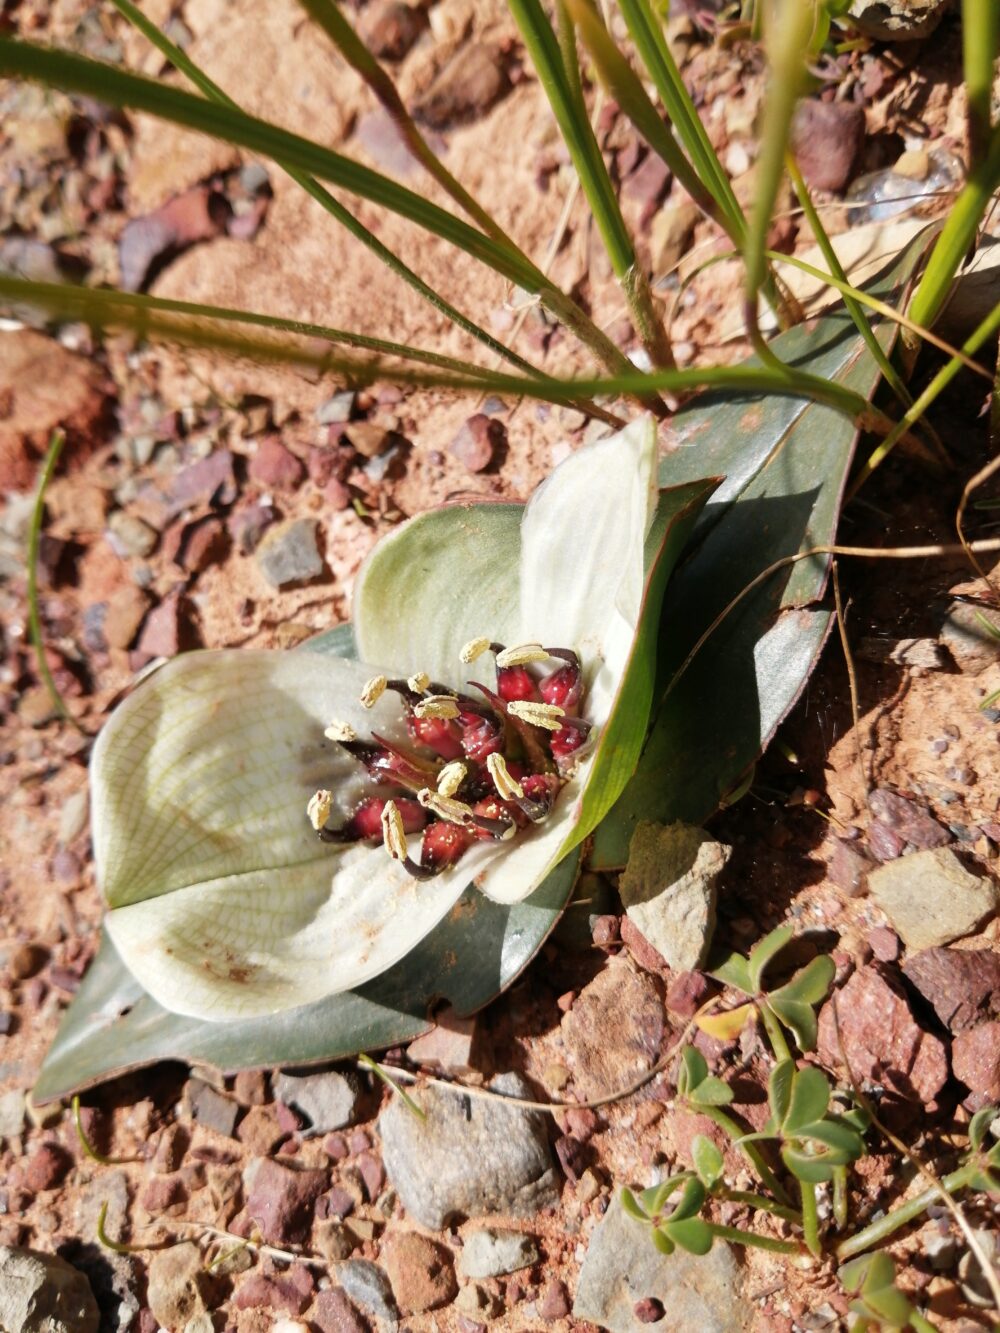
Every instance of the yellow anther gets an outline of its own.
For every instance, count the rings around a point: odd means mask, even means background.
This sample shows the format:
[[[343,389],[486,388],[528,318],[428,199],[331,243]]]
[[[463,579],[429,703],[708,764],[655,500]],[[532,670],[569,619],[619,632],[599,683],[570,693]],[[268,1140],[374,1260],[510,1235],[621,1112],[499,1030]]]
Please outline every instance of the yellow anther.
[[[414,715],[418,718],[437,718],[449,720],[458,717],[461,710],[456,698],[448,695],[431,695],[419,701],[414,707]]]
[[[492,753],[487,758],[486,763],[488,771],[502,800],[521,799],[524,795],[523,787],[511,776],[504,758],[500,753]]]
[[[460,652],[460,660],[466,664],[470,664],[490,648],[491,639],[481,636],[471,640],[464,645]]]
[[[385,691],[387,683],[386,677],[382,675],[377,675],[366,682],[361,691],[360,701],[364,707],[368,709],[372,708]]]
[[[443,820],[463,826],[468,824],[474,813],[471,806],[461,801],[445,796],[428,788],[423,788],[417,793],[417,798],[421,806],[429,810]]]
[[[503,669],[547,660],[549,655],[539,643],[529,643],[505,649],[496,655],[496,667]]]
[[[325,789],[319,789],[310,799],[307,806],[307,814],[314,829],[319,832],[326,824],[332,809],[332,792]]]
[[[405,860],[408,854],[406,842],[404,825],[401,813],[394,801],[390,800],[385,803],[381,815],[381,821],[383,836],[383,842],[386,850],[392,859],[400,861]]]
[[[414,674],[407,679],[407,684],[410,690],[417,693],[423,693],[428,687],[430,683],[430,678],[426,672],[421,671]]]
[[[466,777],[467,771],[466,765],[460,761],[454,761],[445,765],[438,774],[437,785],[437,794],[446,798],[453,797]]]
[[[324,731],[324,736],[333,742],[350,742],[357,739],[357,734],[354,728],[348,723],[335,719]]]
[[[556,732],[562,728],[562,719],[565,715],[565,710],[560,706],[521,700],[517,700],[508,704],[508,712],[513,716],[532,725]]]

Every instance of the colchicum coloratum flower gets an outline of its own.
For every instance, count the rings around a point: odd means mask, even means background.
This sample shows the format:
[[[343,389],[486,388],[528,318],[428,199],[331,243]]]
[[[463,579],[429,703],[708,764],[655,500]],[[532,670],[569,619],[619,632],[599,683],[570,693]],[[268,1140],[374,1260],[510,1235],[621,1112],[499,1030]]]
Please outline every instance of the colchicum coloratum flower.
[[[360,661],[301,652],[239,650],[187,653],[154,672],[114,714],[95,747],[92,769],[94,851],[109,935],[125,964],[148,993],[166,1010],[210,1021],[234,1020],[288,1010],[361,985],[398,962],[448,914],[470,883],[501,904],[522,901],[609,810],[634,768],[650,711],[656,619],[674,521],[692,516],[709,491],[704,484],[677,489],[671,505],[657,504],[654,425],[641,421],[563,461],[525,507],[504,505],[434,511],[404,524],[378,545],[359,575],[354,596],[354,637]]]

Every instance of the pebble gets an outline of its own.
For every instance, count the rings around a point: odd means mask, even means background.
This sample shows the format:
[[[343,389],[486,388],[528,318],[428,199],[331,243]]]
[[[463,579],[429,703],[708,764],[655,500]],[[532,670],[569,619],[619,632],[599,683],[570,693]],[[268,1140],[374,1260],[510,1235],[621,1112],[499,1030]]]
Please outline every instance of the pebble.
[[[665,1026],[664,1008],[656,981],[647,973],[637,971],[626,958],[614,958],[581,992],[571,1010],[561,1018],[561,1026],[566,1062],[572,1070],[577,1091],[583,1100],[592,1100],[620,1090],[652,1067],[658,1057]]]
[[[380,1333],[383,1324],[394,1331],[398,1326],[397,1311],[391,1285],[385,1272],[375,1264],[367,1260],[353,1259],[334,1265],[334,1275],[353,1303],[375,1317],[380,1326]]]
[[[731,849],[709,837],[702,829],[679,822],[666,826],[650,822],[638,823],[630,844],[628,862],[619,882],[619,892],[628,916],[651,946],[664,958],[671,969],[681,971],[697,969],[704,962],[715,925],[716,883],[730,856]]]
[[[411,1094],[426,1113],[424,1121],[416,1118],[396,1096],[378,1118],[387,1175],[411,1217],[428,1228],[440,1230],[456,1215],[474,1217],[497,1212],[526,1217],[558,1201],[558,1192],[548,1142],[544,1115],[492,1099],[470,1098],[434,1085]],[[511,1096],[532,1097],[530,1086],[517,1074],[507,1073],[492,1080],[491,1089]]]
[[[256,452],[249,461],[248,474],[251,480],[264,488],[285,491],[295,490],[305,478],[305,467],[301,460],[282,444],[276,436],[268,436],[261,440]]]
[[[885,927],[877,927],[869,931],[865,937],[874,957],[880,961],[888,963],[894,962],[899,958],[901,951],[901,943],[899,937],[891,930]]]
[[[831,883],[849,897],[859,897],[867,891],[867,876],[874,863],[855,842],[849,842],[838,838],[834,839],[833,850],[827,869],[827,875]]]
[[[435,1025],[429,1031],[411,1042],[407,1048],[407,1057],[416,1064],[435,1069],[451,1077],[461,1078],[474,1071],[473,1050],[476,1042],[477,1028],[477,1015],[461,1017],[448,1007],[436,1015]]]
[[[327,1173],[320,1169],[293,1170],[269,1158],[254,1160],[255,1171],[246,1201],[246,1211],[259,1225],[264,1239],[274,1244],[304,1243],[309,1237],[315,1203],[328,1185]]]
[[[510,84],[504,62],[496,48],[474,41],[464,46],[443,66],[429,87],[417,100],[412,112],[419,121],[438,130],[481,117],[509,90]]]
[[[338,1288],[331,1288],[318,1294],[311,1313],[311,1322],[322,1333],[370,1333],[369,1326],[352,1304],[346,1292]]]
[[[940,632],[940,636],[959,669],[965,674],[977,675],[996,663],[998,655],[997,639],[986,631],[980,619],[982,611],[972,603],[955,599],[947,608]]]
[[[168,1329],[183,1329],[189,1320],[208,1312],[209,1276],[204,1267],[200,1249],[194,1241],[179,1241],[164,1249],[154,1251],[149,1261],[147,1295],[148,1304],[160,1325]]]
[[[123,510],[116,510],[111,515],[108,521],[109,540],[116,554],[124,558],[131,557],[148,557],[157,545],[158,535],[155,529],[138,517]]]
[[[745,1333],[747,1300],[743,1293],[741,1268],[730,1245],[717,1239],[707,1255],[698,1257],[678,1249],[671,1255],[663,1255],[651,1245],[648,1231],[623,1212],[616,1198],[590,1238],[577,1283],[573,1314],[579,1319],[591,1320],[610,1333],[632,1333],[646,1326],[634,1315],[637,1301],[660,1300],[670,1312],[670,1333],[696,1329],[700,1333]]]
[[[937,947],[911,955],[903,965],[903,972],[907,979],[933,1008],[942,1024],[953,1033],[959,1033],[985,1020],[1000,1017],[1000,955],[992,949],[962,950]]]
[[[974,1093],[981,1094],[983,1104],[1000,1099],[1000,1021],[992,1021],[964,1030],[956,1035],[952,1044],[952,1064],[954,1076]]]
[[[276,511],[268,504],[250,503],[231,513],[227,521],[228,530],[233,541],[241,554],[248,555],[255,551],[265,533],[277,519]]]
[[[955,853],[945,847],[908,854],[871,871],[868,882],[870,893],[909,949],[927,949],[945,944],[970,933],[986,918],[995,913],[1000,905],[1000,891],[991,880],[978,878],[967,871]]]
[[[164,260],[195,243],[215,237],[223,229],[229,207],[221,193],[204,185],[197,185],[167,201],[151,213],[129,220],[121,231],[118,243],[121,287],[128,292],[139,291]]]
[[[174,1122],[165,1126],[158,1140],[151,1165],[154,1172],[168,1174],[178,1171],[190,1142],[190,1136],[184,1125]]]
[[[15,1333],[96,1333],[100,1320],[99,1308],[86,1277],[62,1258],[31,1250],[2,1246],[0,1250],[0,1328]]]
[[[86,830],[89,814],[89,790],[84,787],[67,797],[60,810],[57,831],[57,840],[60,846],[66,847]]]
[[[273,1081],[274,1095],[280,1102],[301,1112],[306,1118],[307,1126],[303,1132],[303,1137],[317,1136],[350,1125],[355,1118],[360,1094],[360,1084],[355,1075],[330,1071],[301,1076],[279,1073]]]
[[[472,473],[479,473],[488,469],[494,462],[498,453],[505,449],[507,441],[506,429],[501,421],[480,412],[467,419],[449,446],[449,452]]]
[[[659,1322],[665,1317],[666,1310],[663,1302],[655,1298],[646,1298],[634,1304],[633,1313],[637,1321],[642,1324],[651,1324]]]
[[[139,1205],[152,1215],[158,1215],[168,1212],[171,1208],[179,1209],[187,1202],[188,1195],[183,1180],[179,1174],[156,1175],[146,1182],[138,1198]]]
[[[696,227],[701,218],[701,211],[689,200],[676,203],[670,203],[656,213],[651,222],[649,242],[652,269],[655,274],[663,274],[673,270],[689,249]]]
[[[168,595],[146,618],[135,650],[147,657],[173,657],[180,651],[182,638],[187,630],[183,588],[178,588]]]
[[[843,1067],[842,1049],[850,1053],[851,1070],[857,1079],[878,1082],[897,1098],[927,1105],[934,1101],[948,1077],[947,1052],[940,1039],[919,1027],[903,994],[878,970],[872,967],[859,968],[824,1005],[819,1016],[818,1055],[823,1064]]]
[[[302,1264],[293,1264],[285,1271],[272,1274],[253,1272],[238,1288],[233,1299],[235,1309],[247,1310],[262,1307],[295,1315],[303,1313],[311,1302],[316,1285],[309,1268]]]
[[[318,425],[331,425],[345,423],[349,421],[353,412],[356,394],[354,390],[343,390],[333,395],[317,407],[313,415]]]
[[[233,1083],[233,1095],[242,1106],[262,1106],[268,1101],[267,1076],[262,1070],[240,1070],[235,1076]]]
[[[359,32],[368,50],[378,59],[393,61],[402,60],[426,28],[428,21],[425,10],[418,5],[402,3],[398,0],[377,0],[362,11],[359,22]]]
[[[864,107],[851,101],[822,101],[817,98],[804,98],[799,103],[792,122],[791,145],[802,174],[810,188],[836,192],[842,191],[851,179],[852,170],[865,140],[866,128]]]
[[[950,0],[853,0],[849,11],[850,19],[868,36],[886,42],[918,40],[931,35],[950,5]]]
[[[463,1247],[459,1254],[458,1267],[460,1275],[467,1278],[484,1279],[514,1272],[532,1265],[539,1260],[539,1252],[534,1237],[520,1232],[482,1228],[463,1234]]]
[[[448,1304],[458,1292],[451,1252],[444,1246],[415,1232],[394,1232],[384,1237],[380,1251],[380,1259],[389,1277],[396,1303],[403,1313],[419,1313]]]
[[[33,1193],[53,1189],[63,1181],[72,1166],[72,1159],[65,1149],[58,1145],[49,1143],[41,1145],[34,1150],[24,1163],[20,1172],[21,1184]]]
[[[280,588],[319,577],[325,568],[318,547],[318,525],[315,520],[302,518],[282,522],[270,527],[256,548],[255,556],[259,569],[271,587]]]
[[[233,466],[233,454],[228,450],[220,449],[178,471],[171,480],[169,492],[169,515],[174,516],[186,509],[202,508],[210,505],[225,506],[233,503],[238,493],[238,489]]]
[[[564,1173],[569,1181],[575,1184],[582,1176],[587,1167],[589,1155],[583,1143],[571,1135],[562,1135],[556,1140],[554,1145],[557,1156]]]
[[[919,851],[942,846],[951,841],[948,831],[921,806],[897,793],[884,788],[873,790],[868,799],[868,803],[872,816],[891,829],[906,843]]]
[[[564,1318],[571,1312],[572,1304],[568,1289],[563,1281],[555,1279],[548,1282],[544,1288],[537,1306],[539,1315],[548,1322]]]
[[[199,1079],[190,1079],[185,1087],[184,1098],[193,1119],[202,1126],[227,1137],[234,1137],[235,1123],[240,1110],[239,1104]]]

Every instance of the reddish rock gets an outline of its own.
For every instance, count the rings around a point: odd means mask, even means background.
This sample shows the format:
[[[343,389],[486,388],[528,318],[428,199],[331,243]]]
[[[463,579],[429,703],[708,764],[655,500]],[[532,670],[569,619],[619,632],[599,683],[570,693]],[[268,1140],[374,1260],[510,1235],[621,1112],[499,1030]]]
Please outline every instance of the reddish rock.
[[[881,1084],[903,1101],[918,1101],[925,1105],[932,1103],[948,1077],[947,1055],[942,1042],[917,1024],[904,997],[882,972],[870,966],[857,970],[842,988],[827,1001],[820,1013],[818,1053],[823,1064],[843,1067],[842,1047],[848,1054],[854,1078]]]
[[[649,972],[662,973],[669,970],[667,962],[659,952],[646,938],[628,915],[624,915],[620,922],[620,931],[621,939],[639,966]]]
[[[357,1167],[362,1179],[367,1199],[372,1202],[380,1195],[385,1184],[385,1173],[384,1168],[380,1160],[371,1154],[366,1152],[360,1155],[357,1160]]]
[[[305,468],[302,462],[282,444],[276,436],[268,436],[261,440],[256,453],[250,459],[248,471],[250,479],[263,487],[278,490],[294,490],[305,478]]]
[[[657,1323],[665,1317],[665,1308],[662,1302],[656,1298],[649,1297],[639,1301],[633,1306],[633,1314],[638,1323],[649,1324]]]
[[[326,506],[334,512],[341,512],[349,508],[352,502],[352,496],[349,487],[343,482],[333,477],[326,485],[323,490],[323,495]]]
[[[184,647],[190,646],[190,627],[187,618],[187,602],[182,589],[175,589],[147,617],[137,644],[137,652],[148,657],[173,657]]]
[[[954,1075],[974,1093],[982,1094],[983,1102],[1000,1100],[1000,1021],[991,1021],[963,1031],[956,1035],[952,1044],[952,1062]]]
[[[570,1313],[572,1307],[568,1289],[563,1281],[556,1279],[547,1283],[541,1294],[538,1304],[538,1313],[545,1321],[550,1322],[567,1317]]]
[[[601,948],[605,948],[619,940],[620,936],[620,919],[614,915],[601,915],[594,919],[592,925],[592,937],[594,944]]]
[[[875,927],[867,933],[866,940],[874,957],[881,962],[888,963],[894,962],[899,958],[901,951],[901,942],[897,934],[887,927]]]
[[[269,505],[253,503],[240,508],[230,515],[227,521],[227,527],[234,543],[242,555],[249,555],[254,551],[267,530],[277,520],[277,512]]]
[[[961,950],[936,946],[914,954],[903,964],[903,972],[908,980],[932,1006],[941,1022],[953,1033],[959,1033],[984,1021],[1000,1016],[1000,954],[993,949]]]
[[[309,1235],[315,1202],[327,1187],[327,1172],[320,1170],[292,1170],[270,1159],[264,1159],[257,1171],[247,1200],[246,1211],[258,1224],[265,1240],[274,1244],[304,1243]]]
[[[669,190],[672,178],[670,170],[660,156],[653,152],[649,152],[644,159],[625,179],[622,184],[622,194],[636,201],[641,205],[639,223],[640,229],[645,229]]]
[[[449,452],[472,473],[479,473],[488,469],[495,460],[497,453],[506,448],[507,434],[502,422],[483,413],[478,413],[468,418],[463,425],[449,447]]]
[[[324,1138],[323,1148],[332,1159],[339,1161],[344,1160],[349,1154],[348,1145],[342,1133],[331,1133]]]
[[[264,1105],[252,1105],[238,1126],[235,1137],[245,1144],[253,1156],[267,1156],[273,1151],[285,1136],[285,1132],[279,1124],[276,1107]]]
[[[140,1193],[138,1202],[148,1213],[158,1215],[166,1212],[172,1208],[182,1207],[187,1201],[188,1195],[184,1183],[179,1174],[154,1176],[145,1185]]]
[[[262,1106],[268,1101],[267,1079],[266,1074],[261,1070],[242,1070],[235,1075],[233,1086],[233,1095],[240,1104],[246,1106]]]
[[[415,1232],[393,1232],[384,1239],[379,1258],[388,1275],[396,1301],[404,1313],[418,1313],[440,1307],[451,1302],[457,1293],[457,1283],[454,1272],[451,1252],[445,1247]]]
[[[230,451],[222,449],[181,469],[172,479],[169,491],[170,513],[175,515],[186,509],[200,508],[212,505],[229,505],[236,499],[237,487],[233,466],[233,456]]]
[[[232,1302],[236,1309],[246,1310],[264,1307],[294,1315],[302,1314],[310,1303],[315,1289],[315,1282],[309,1269],[304,1264],[294,1264],[287,1271],[270,1274],[255,1271],[240,1285]]]
[[[883,863],[898,858],[902,853],[906,845],[905,840],[894,830],[881,820],[873,820],[868,829],[868,845],[871,852],[877,861]]]
[[[221,518],[214,516],[208,516],[185,526],[177,561],[188,573],[197,574],[213,564],[220,563],[226,556],[230,543],[229,534]]]
[[[347,1190],[335,1187],[318,1198],[315,1209],[315,1215],[320,1221],[329,1219],[342,1220],[353,1212],[355,1205],[355,1199]]]
[[[566,1065],[570,1068],[582,1099],[589,1100],[618,1091],[652,1066],[658,1057],[665,1029],[664,1010],[656,980],[647,973],[638,971],[624,958],[611,960],[602,972],[584,988],[573,1007],[561,1020]]]
[[[828,865],[827,874],[830,881],[849,897],[861,896],[865,890],[867,873],[872,867],[874,863],[856,843],[840,839],[835,839],[833,852]]]
[[[20,1173],[20,1184],[26,1189],[33,1192],[53,1189],[61,1183],[67,1174],[72,1164],[72,1157],[60,1145],[47,1143],[34,1150],[23,1164]]]
[[[505,63],[496,47],[474,42],[461,47],[440,71],[428,89],[420,96],[414,108],[416,118],[436,129],[441,129],[475,119],[485,114],[511,87]]]
[[[564,1119],[568,1133],[573,1136],[582,1143],[587,1141],[594,1133],[598,1126],[598,1118],[595,1112],[589,1108],[581,1107],[571,1107],[564,1112]]]
[[[361,13],[358,26],[360,34],[370,52],[378,59],[398,61],[404,57],[427,26],[428,22],[426,12],[420,5],[401,3],[396,0],[376,0],[375,4],[369,4]]]
[[[671,983],[666,994],[666,1005],[668,1010],[679,1018],[690,1019],[716,988],[703,973],[695,971],[678,973]]]
[[[126,223],[119,239],[119,255],[122,289],[132,292],[140,290],[165,261],[196,243],[215,237],[223,231],[230,209],[221,193],[203,185],[199,185],[169,200],[155,211]]]
[[[554,1146],[560,1164],[568,1180],[572,1183],[577,1183],[587,1168],[589,1155],[585,1146],[581,1141],[571,1135],[566,1134],[556,1139]]]
[[[828,102],[808,97],[799,102],[793,122],[791,144],[800,170],[810,188],[838,192],[843,190],[851,179],[852,171],[865,139],[866,127],[864,110],[860,105],[846,101]]]
[[[341,1288],[332,1288],[319,1293],[312,1309],[310,1320],[321,1333],[370,1333],[370,1325],[359,1313],[351,1303],[346,1293]]]
[[[439,1070],[453,1077],[459,1077],[469,1073],[475,1067],[473,1054],[477,1031],[477,1019],[475,1015],[460,1017],[452,1009],[448,1008],[437,1013],[435,1026],[428,1032],[417,1038],[407,1046],[407,1056],[414,1063]]]
[[[943,846],[951,841],[951,834],[921,806],[895,792],[883,788],[872,791],[868,801],[869,808],[874,818],[897,834],[903,841],[920,850]]]

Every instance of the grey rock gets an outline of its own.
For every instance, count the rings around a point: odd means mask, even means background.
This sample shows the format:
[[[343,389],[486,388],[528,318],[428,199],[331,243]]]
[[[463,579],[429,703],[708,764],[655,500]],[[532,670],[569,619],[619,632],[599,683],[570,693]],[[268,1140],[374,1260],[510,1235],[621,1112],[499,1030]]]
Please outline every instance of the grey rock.
[[[942,623],[940,636],[956,664],[963,673],[975,676],[997,662],[999,654],[997,638],[990,634],[983,623],[983,619],[996,625],[996,617],[988,615],[984,609],[966,601],[956,599],[949,604]]]
[[[139,1314],[142,1305],[137,1294],[142,1281],[138,1262],[133,1256],[113,1253],[96,1243],[79,1243],[64,1251],[64,1257],[87,1278],[100,1312],[100,1333],[129,1333]]]
[[[341,424],[349,421],[353,410],[356,395],[354,390],[344,390],[335,394],[318,406],[315,411],[315,421],[321,425]]]
[[[315,578],[322,574],[324,566],[317,544],[317,522],[304,518],[278,523],[268,530],[257,548],[255,555],[258,566],[268,583],[277,588]]]
[[[651,1245],[648,1231],[624,1213],[616,1199],[591,1237],[578,1280],[573,1312],[577,1318],[590,1320],[612,1333],[635,1333],[648,1327],[633,1315],[634,1305],[651,1297],[662,1301],[667,1313],[655,1326],[664,1333],[691,1333],[744,1333],[751,1325],[752,1308],[742,1293],[742,1274],[730,1246],[717,1240],[708,1255],[697,1257],[678,1249],[671,1255],[663,1255]]]
[[[679,822],[666,826],[651,822],[638,823],[630,844],[628,863],[619,883],[619,891],[628,916],[674,971],[696,970],[704,962],[714,929],[717,881],[731,854],[731,849],[711,838],[704,830]]]
[[[526,1217],[557,1201],[558,1193],[543,1114],[493,1100],[470,1098],[440,1087],[430,1087],[411,1094],[427,1114],[423,1121],[414,1116],[399,1098],[394,1098],[378,1119],[386,1171],[410,1217],[431,1229],[441,1230],[452,1218],[500,1213]],[[508,1096],[531,1097],[531,1090],[519,1075],[510,1073],[496,1077],[488,1086]]]
[[[150,555],[157,543],[158,537],[155,529],[138,517],[123,510],[116,510],[110,517],[108,521],[109,536],[116,553],[122,556],[144,557]]]
[[[241,1109],[236,1101],[222,1094],[207,1083],[199,1079],[190,1079],[185,1090],[192,1118],[201,1125],[224,1136],[233,1137],[236,1119]]]
[[[390,1282],[384,1271],[375,1264],[366,1260],[348,1260],[333,1266],[334,1276],[353,1303],[372,1315],[377,1320],[380,1333],[393,1333],[398,1327],[398,1313]]]
[[[149,1307],[161,1326],[171,1329],[183,1328],[192,1319],[207,1312],[206,1298],[208,1279],[198,1245],[192,1241],[184,1241],[153,1253],[149,1263],[147,1296]]]
[[[952,0],[854,0],[848,14],[866,35],[884,41],[898,41],[919,40],[931,34],[952,4]]]
[[[302,1134],[306,1138],[342,1128],[354,1121],[361,1086],[355,1077],[332,1071],[304,1076],[297,1076],[281,1073],[274,1080],[274,1092],[278,1101],[301,1112],[310,1122]]]
[[[991,880],[978,878],[967,871],[956,855],[949,848],[935,848],[909,854],[871,871],[868,878],[869,891],[909,949],[927,949],[942,945],[971,933],[985,918],[995,913],[1000,905],[1000,891]]]
[[[0,1095],[0,1139],[13,1137],[18,1135],[22,1132],[25,1116],[25,1096],[23,1091],[19,1089],[12,1089]]]
[[[6,1333],[96,1333],[99,1323],[99,1308],[85,1276],[60,1257],[26,1249],[0,1247],[0,1328]]]
[[[458,1268],[461,1275],[470,1278],[488,1278],[514,1272],[531,1265],[539,1259],[539,1253],[533,1237],[517,1232],[496,1230],[484,1228],[466,1234],[463,1238],[464,1244],[459,1257]]]
[[[96,1236],[98,1219],[105,1204],[104,1229],[109,1239],[120,1242],[124,1239],[129,1200],[127,1175],[123,1169],[102,1172],[81,1189],[77,1203],[76,1214],[77,1234],[84,1236]]]

